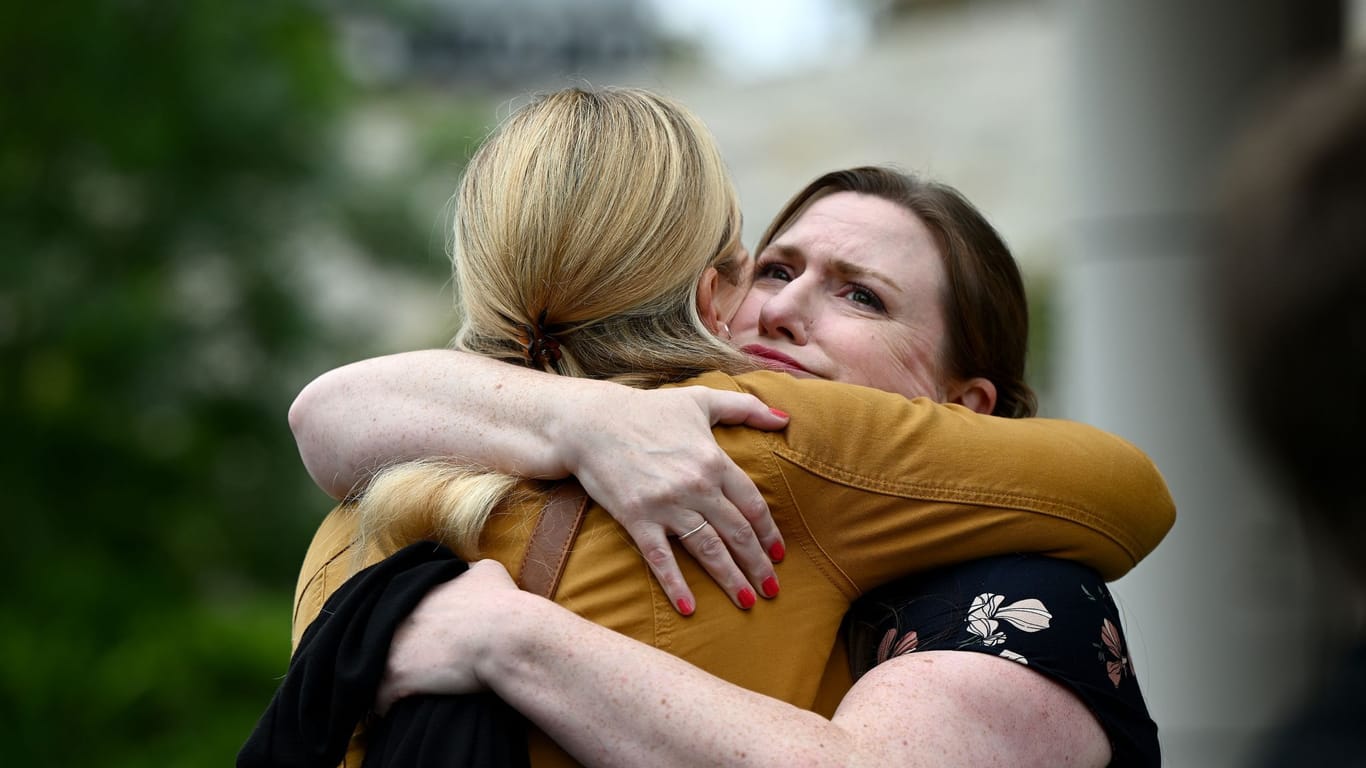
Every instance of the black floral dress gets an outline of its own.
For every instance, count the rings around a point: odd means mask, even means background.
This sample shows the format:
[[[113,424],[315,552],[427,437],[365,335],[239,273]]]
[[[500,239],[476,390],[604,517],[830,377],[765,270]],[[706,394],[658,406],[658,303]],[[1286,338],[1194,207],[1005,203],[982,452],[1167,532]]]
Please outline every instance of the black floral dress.
[[[911,577],[867,594],[852,607],[847,622],[851,664],[856,679],[880,662],[898,655],[929,650],[955,650],[985,653],[1024,664],[1067,687],[1092,711],[1110,739],[1113,766],[1160,766],[1156,723],[1151,719],[1136,680],[1115,603],[1099,574],[1083,565],[1035,555],[1012,555],[982,559]]]

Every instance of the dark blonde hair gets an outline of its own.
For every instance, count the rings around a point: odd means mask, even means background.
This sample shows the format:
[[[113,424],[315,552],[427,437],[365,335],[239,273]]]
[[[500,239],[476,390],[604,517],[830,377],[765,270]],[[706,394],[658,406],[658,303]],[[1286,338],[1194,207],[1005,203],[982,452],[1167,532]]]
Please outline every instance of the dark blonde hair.
[[[452,345],[463,350],[564,375],[607,379],[645,388],[678,381],[712,369],[737,372],[754,368],[750,361],[707,331],[696,306],[698,280],[709,265],[727,274],[740,244],[739,201],[714,141],[700,121],[679,104],[644,90],[571,88],[539,97],[510,116],[471,159],[457,194],[452,258],[462,324]],[[379,473],[359,502],[363,540],[383,533],[398,540],[437,537],[471,557],[486,518],[517,484],[517,478],[480,471],[451,462],[430,460],[401,464]]]
[[[542,96],[511,116],[471,160],[458,193],[453,258],[462,322],[455,347],[502,360],[528,362],[566,375],[612,379],[641,386],[653,386],[690,377],[706,370],[732,368],[744,358],[708,333],[696,310],[697,281],[707,266],[722,266],[739,246],[740,218],[738,199],[718,151],[705,127],[683,106],[640,89],[573,89]],[[559,344],[560,360],[526,360],[525,329],[541,330]]]

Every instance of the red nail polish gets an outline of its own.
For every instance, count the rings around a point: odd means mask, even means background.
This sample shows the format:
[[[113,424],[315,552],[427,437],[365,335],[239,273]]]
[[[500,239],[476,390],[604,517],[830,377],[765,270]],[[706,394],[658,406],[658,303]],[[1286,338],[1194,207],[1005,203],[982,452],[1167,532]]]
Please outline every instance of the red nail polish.
[[[779,409],[775,408],[769,408],[770,412],[775,415],[781,418],[789,418],[789,414]]]
[[[756,598],[752,590],[748,588],[741,589],[737,596],[738,601],[741,607],[745,609],[751,608],[756,603]]]
[[[692,615],[694,611],[694,607],[692,602],[686,598],[679,598],[677,602],[678,611],[684,616],[688,616]]]
[[[764,580],[761,586],[764,596],[770,598],[775,597],[779,590],[779,586],[775,577],[771,576]]]
[[[769,548],[769,553],[770,557],[773,562],[781,562],[785,556],[785,549],[782,542],[776,542]]]

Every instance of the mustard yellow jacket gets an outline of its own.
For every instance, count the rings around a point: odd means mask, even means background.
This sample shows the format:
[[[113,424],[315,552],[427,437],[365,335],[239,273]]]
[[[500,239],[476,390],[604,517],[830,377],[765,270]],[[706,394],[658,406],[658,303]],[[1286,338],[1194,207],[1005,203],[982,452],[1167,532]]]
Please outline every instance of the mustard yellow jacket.
[[[676,614],[622,528],[599,506],[591,504],[566,566],[555,602],[592,621],[681,657],[710,673],[757,692],[827,714],[849,684],[836,645],[839,624],[850,603],[863,592],[910,573],[995,554],[1034,551],[1091,565],[1109,580],[1123,575],[1159,543],[1174,522],[1174,505],[1159,471],[1144,454],[1122,439],[1080,423],[1043,419],[1005,419],[862,387],[759,372],[736,376],[712,372],[683,383],[751,393],[791,415],[790,425],[781,433],[726,426],[714,430],[720,446],[755,480],[786,540],[787,556],[777,567],[781,594],[747,612],[737,610],[691,558],[680,551],[680,565],[697,598],[697,612],[689,618]],[[343,504],[323,522],[307,554],[299,579],[293,628],[295,643],[332,591],[354,571],[355,512]],[[481,555],[499,560],[514,575],[543,500],[535,499],[495,512],[480,538]],[[532,738],[534,766],[575,764],[539,733]],[[410,542],[389,540],[360,558],[370,564]]]

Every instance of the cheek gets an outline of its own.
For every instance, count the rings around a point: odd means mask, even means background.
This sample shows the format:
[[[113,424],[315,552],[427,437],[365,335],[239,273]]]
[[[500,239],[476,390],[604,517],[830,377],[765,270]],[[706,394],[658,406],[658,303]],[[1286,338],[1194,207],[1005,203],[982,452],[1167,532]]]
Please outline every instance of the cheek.
[[[737,335],[748,333],[757,333],[759,313],[762,308],[765,297],[752,290],[745,295],[729,322],[732,334]]]
[[[823,353],[835,366],[833,372],[835,380],[898,393],[903,382],[901,367],[894,358],[885,340],[858,323],[841,322],[838,318],[821,326],[821,333],[815,335],[811,343],[821,349]]]
[[[878,388],[897,393],[909,398],[926,397],[943,402],[944,394],[939,382],[933,351],[906,338],[879,339],[877,357],[873,362],[881,367],[875,368]]]
[[[733,326],[734,318],[745,298],[747,292],[742,288],[731,285],[722,281],[718,287],[716,298],[718,314],[722,320]]]

